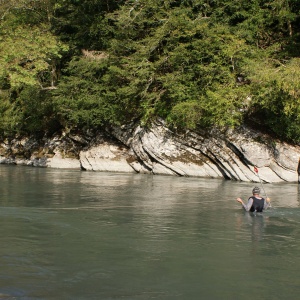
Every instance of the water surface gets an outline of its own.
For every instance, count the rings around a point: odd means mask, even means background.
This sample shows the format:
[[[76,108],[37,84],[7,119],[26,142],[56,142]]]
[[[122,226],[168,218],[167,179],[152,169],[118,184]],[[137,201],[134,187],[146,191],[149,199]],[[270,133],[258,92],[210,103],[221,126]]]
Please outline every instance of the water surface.
[[[102,173],[6,166],[0,166],[0,299],[195,299],[299,299],[300,289],[300,226],[299,191],[297,184],[270,184],[264,186],[275,208],[262,214],[252,215],[243,212],[234,199],[239,196],[246,200],[254,184],[221,180],[128,174]]]

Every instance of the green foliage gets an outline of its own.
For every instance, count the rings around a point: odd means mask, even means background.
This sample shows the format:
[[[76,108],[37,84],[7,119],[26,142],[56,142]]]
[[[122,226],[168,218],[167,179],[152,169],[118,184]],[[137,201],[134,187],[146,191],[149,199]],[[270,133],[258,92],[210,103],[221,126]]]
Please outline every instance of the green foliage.
[[[44,84],[43,79],[45,73],[50,73],[53,62],[61,57],[61,52],[66,51],[68,48],[58,41],[51,33],[47,32],[43,26],[35,27],[19,26],[13,30],[0,28],[2,35],[0,38],[1,47],[0,52],[0,74],[8,79],[12,88],[19,88],[25,85],[31,85]],[[45,82],[49,85],[51,83]]]
[[[82,48],[86,49],[101,50],[107,47],[109,38],[111,38],[114,34],[110,24],[105,17],[106,13],[114,11],[125,1],[123,0],[87,0],[83,1],[77,0],[59,0],[55,2],[53,9],[54,11],[54,17],[52,23],[54,32],[56,32],[60,39],[69,44],[71,51],[77,53]]]
[[[18,134],[36,134],[38,135],[51,134],[60,128],[60,124],[53,114],[53,107],[51,99],[45,92],[36,87],[27,86],[18,94],[14,92],[13,93],[7,92],[0,92],[0,133],[7,136]]]
[[[8,91],[1,91],[0,94],[0,132],[2,136],[7,136],[12,135],[18,132],[21,126],[22,118],[21,114],[16,104],[10,101],[10,95]]]
[[[59,117],[62,124],[66,127],[70,128],[95,127],[103,125],[105,123],[117,123],[119,119],[123,119],[120,113],[120,104],[118,101],[118,96],[107,88],[104,84],[108,79],[106,75],[109,68],[107,58],[103,58],[95,60],[87,58],[76,59],[71,61],[68,67],[65,71],[67,75],[61,81],[59,90],[53,92],[53,99],[56,113]],[[112,85],[116,85],[115,81]]]
[[[265,125],[274,132],[283,138],[287,138],[296,142],[300,140],[300,84],[299,80],[300,74],[300,58],[292,58],[287,64],[283,64],[276,60],[267,61],[269,60],[260,61],[252,75],[249,75],[253,82],[252,87],[252,91],[253,97],[251,117],[255,119],[257,116],[260,118],[259,122]]]
[[[195,129],[198,127],[204,128],[217,126],[222,127],[233,127],[240,124],[242,120],[242,110],[243,100],[245,96],[243,91],[239,91],[229,87],[223,87],[216,91],[207,91],[207,94],[196,100],[192,100],[184,102],[180,102],[173,107],[168,117],[169,122],[174,126],[182,128]]]
[[[144,124],[159,116],[165,118],[174,127],[194,129],[213,127],[233,127],[246,122],[254,126],[260,126],[283,139],[300,143],[299,77],[300,73],[300,2],[296,0],[245,1],[233,0],[185,0],[181,1],[143,0],[124,0],[120,1],[96,0],[81,1],[77,0],[2,0],[0,7],[0,132],[42,132],[48,126],[52,131],[61,126],[69,128],[97,127],[109,124],[120,124],[137,119]]]
[[[15,0],[11,1],[4,1],[0,6],[0,12],[3,16],[0,20],[0,78],[8,80],[12,89],[20,89],[24,86],[28,85],[32,86],[37,85],[44,86],[48,86],[52,84],[57,61],[62,57],[62,53],[66,52],[68,47],[59,41],[59,39],[51,33],[49,21],[51,17],[50,11],[52,2],[50,0],[40,1],[32,1],[26,0],[18,1]]]
[[[199,18],[191,6],[173,7],[167,3],[163,4],[168,8],[161,7],[159,1],[140,1],[133,5],[129,3],[120,10],[116,20],[117,32],[121,33],[112,43],[112,52],[116,58],[122,58],[119,66],[123,71],[126,80],[120,82],[119,89],[130,82],[131,93],[127,93],[138,113],[142,115],[144,123],[156,115],[165,117],[176,126],[186,126],[196,128],[197,125],[206,126],[214,125],[219,126],[236,125],[241,119],[239,109],[247,89],[236,84],[236,77],[240,71],[240,65],[243,58],[247,53],[248,47],[243,40],[235,37],[226,26],[211,27],[207,18]],[[239,94],[241,98],[233,101],[231,94]],[[206,113],[188,112],[197,108]],[[126,98],[127,104],[130,99]]]

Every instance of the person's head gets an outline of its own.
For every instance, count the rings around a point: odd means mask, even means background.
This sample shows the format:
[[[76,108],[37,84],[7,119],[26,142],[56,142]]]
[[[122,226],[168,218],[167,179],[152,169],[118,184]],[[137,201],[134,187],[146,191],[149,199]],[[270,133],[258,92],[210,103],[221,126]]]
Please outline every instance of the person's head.
[[[252,191],[253,195],[256,196],[254,195],[259,195],[260,193],[260,188],[256,187],[254,187]]]

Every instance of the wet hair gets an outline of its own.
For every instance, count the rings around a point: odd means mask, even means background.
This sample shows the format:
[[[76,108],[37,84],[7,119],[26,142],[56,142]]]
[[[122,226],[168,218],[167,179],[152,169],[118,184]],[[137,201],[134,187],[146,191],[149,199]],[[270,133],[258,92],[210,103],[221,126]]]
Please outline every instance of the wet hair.
[[[254,187],[252,191],[253,194],[260,194],[260,188],[258,187]]]

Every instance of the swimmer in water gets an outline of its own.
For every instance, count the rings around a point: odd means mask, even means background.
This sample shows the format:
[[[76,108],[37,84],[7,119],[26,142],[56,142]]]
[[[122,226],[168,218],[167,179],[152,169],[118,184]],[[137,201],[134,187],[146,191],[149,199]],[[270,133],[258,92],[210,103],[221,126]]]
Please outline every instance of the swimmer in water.
[[[249,212],[263,212],[263,211],[271,206],[270,202],[270,198],[263,199],[265,198],[260,197],[260,190],[258,187],[254,187],[252,191],[253,196],[250,197],[247,204],[244,204],[243,200],[240,198],[235,199],[240,203],[241,203],[244,209]]]

